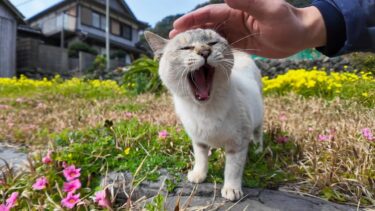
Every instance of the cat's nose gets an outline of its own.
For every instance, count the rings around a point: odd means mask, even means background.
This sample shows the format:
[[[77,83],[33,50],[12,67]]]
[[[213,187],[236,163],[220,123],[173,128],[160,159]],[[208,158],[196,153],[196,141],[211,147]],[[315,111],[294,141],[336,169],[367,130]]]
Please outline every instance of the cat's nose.
[[[202,49],[198,51],[198,55],[199,55],[205,58],[206,60],[211,53],[211,49]]]

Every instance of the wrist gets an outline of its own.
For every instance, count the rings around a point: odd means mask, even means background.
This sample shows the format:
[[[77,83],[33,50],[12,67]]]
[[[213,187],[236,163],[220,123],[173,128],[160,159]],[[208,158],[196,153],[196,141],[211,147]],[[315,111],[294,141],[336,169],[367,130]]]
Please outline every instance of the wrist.
[[[298,9],[299,11],[299,15],[301,19],[302,23],[304,29],[305,39],[306,40],[304,48],[313,48],[318,47],[325,46],[327,42],[327,33],[325,24],[323,16],[317,8],[313,6]]]

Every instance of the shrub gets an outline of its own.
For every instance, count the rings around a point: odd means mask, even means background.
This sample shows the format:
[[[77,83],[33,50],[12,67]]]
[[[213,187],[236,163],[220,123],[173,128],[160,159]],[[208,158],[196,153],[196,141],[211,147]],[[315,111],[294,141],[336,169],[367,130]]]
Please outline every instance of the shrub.
[[[68,53],[69,57],[78,58],[79,52],[80,51],[88,53],[95,55],[97,55],[98,54],[96,50],[87,44],[82,42],[76,42],[71,45],[70,45],[68,49]]]
[[[125,58],[126,56],[126,52],[122,50],[118,50],[116,51],[113,53],[112,53],[110,57],[112,58],[110,59],[121,58]]]
[[[143,57],[133,62],[129,67],[128,71],[124,74],[123,83],[127,90],[135,94],[141,94],[139,93],[149,92],[158,94],[164,90],[163,86],[158,74],[158,62],[151,59],[147,57]]]
[[[370,72],[373,74],[375,74],[375,54],[371,53],[354,53],[350,55],[349,58],[352,64],[359,69],[365,71]]]
[[[375,80],[370,72],[362,72],[358,75],[353,73],[335,73],[327,74],[326,71],[314,69],[315,70],[296,69],[298,70],[289,70],[287,73],[280,75],[273,79],[266,77],[262,79],[264,86],[263,90],[265,94],[276,94],[283,95],[289,92],[293,92],[306,97],[316,96],[331,100],[330,99],[337,97],[344,99],[351,99],[370,107],[375,104],[375,92],[373,91],[375,87]]]
[[[22,75],[19,79],[15,78],[4,78],[0,79],[0,97],[15,97],[28,95],[29,96],[40,94],[54,94],[66,96],[77,96],[85,98],[97,98],[114,97],[120,95],[125,94],[125,90],[121,87],[114,81],[108,80],[85,80],[77,78],[72,78],[68,80],[63,80],[60,76],[56,76],[51,81],[45,78],[42,80],[35,80],[29,79]]]

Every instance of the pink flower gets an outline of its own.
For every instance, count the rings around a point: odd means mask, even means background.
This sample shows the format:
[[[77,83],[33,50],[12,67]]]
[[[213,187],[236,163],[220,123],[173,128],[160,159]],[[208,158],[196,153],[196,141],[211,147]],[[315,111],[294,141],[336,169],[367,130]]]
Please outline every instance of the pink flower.
[[[309,127],[308,130],[308,132],[311,132],[315,130],[311,127]]]
[[[69,166],[68,166],[63,170],[63,174],[67,180],[68,181],[72,180],[79,177],[80,175],[80,170],[82,169],[78,168],[74,168],[76,167],[73,165]]]
[[[168,134],[169,133],[165,130],[161,130],[163,131],[160,131],[158,136],[160,139],[164,139],[167,138]]]
[[[18,197],[19,193],[17,192],[13,192],[10,197],[6,200],[5,204],[0,204],[0,211],[8,211],[13,207],[14,207]]]
[[[362,130],[362,134],[364,137],[365,138],[369,141],[375,140],[374,139],[374,137],[372,133],[370,128],[363,128]]]
[[[63,188],[64,192],[73,192],[73,193],[80,188],[81,188],[81,183],[79,179],[76,179],[68,182],[66,182],[63,184]]]
[[[50,150],[49,149],[46,156],[42,158],[42,162],[45,164],[49,164],[53,162],[52,161],[51,155],[52,151]]]
[[[276,142],[280,144],[284,144],[284,143],[288,142],[289,139],[288,136],[280,136],[276,138]]]
[[[61,201],[62,206],[70,209],[74,207],[80,200],[80,195],[79,193],[75,195],[71,192],[69,192],[65,198]]]
[[[127,118],[132,118],[133,114],[130,112],[126,112],[125,115]]]
[[[11,207],[10,208],[14,206],[18,198],[19,193],[17,192],[13,192],[10,197],[6,200],[6,203],[7,207]]]
[[[33,190],[40,190],[45,189],[47,184],[48,184],[48,182],[46,178],[46,177],[43,176],[43,177],[38,178],[34,184],[32,186]]]
[[[95,197],[95,199],[94,199],[96,203],[98,203],[99,206],[104,207],[110,207],[110,202],[106,196],[106,192],[105,190],[101,190],[103,191],[96,192]]]
[[[0,211],[10,211],[10,208],[9,208],[5,205],[4,204],[0,204]]]
[[[285,122],[287,119],[287,117],[285,113],[281,113],[279,116],[279,120],[283,122]]]
[[[332,139],[332,135],[324,135],[320,134],[318,137],[318,140],[321,141],[328,141]]]
[[[0,104],[0,110],[6,110],[11,108],[11,106],[5,105]]]

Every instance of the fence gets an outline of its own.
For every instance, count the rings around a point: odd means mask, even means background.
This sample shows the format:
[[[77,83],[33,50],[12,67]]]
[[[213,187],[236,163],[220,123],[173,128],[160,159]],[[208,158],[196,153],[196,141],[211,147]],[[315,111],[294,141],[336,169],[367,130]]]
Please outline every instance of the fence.
[[[17,66],[18,74],[25,74],[28,76],[33,77],[33,74],[39,74],[43,76],[52,76],[58,74],[68,77],[71,76],[80,76],[86,73],[88,69],[93,67],[93,65],[96,56],[88,53],[83,52],[79,52],[78,58],[69,58],[67,49],[62,49],[58,47],[43,44],[38,40],[30,38],[21,38],[18,40],[17,53]],[[122,67],[126,65],[125,59],[111,59],[111,69],[114,69],[118,67]]]

